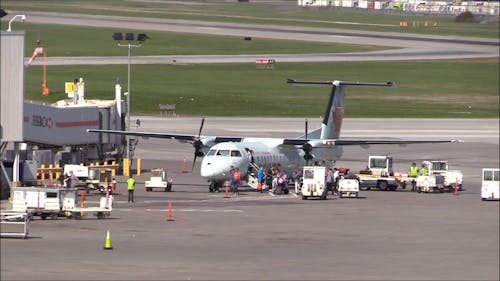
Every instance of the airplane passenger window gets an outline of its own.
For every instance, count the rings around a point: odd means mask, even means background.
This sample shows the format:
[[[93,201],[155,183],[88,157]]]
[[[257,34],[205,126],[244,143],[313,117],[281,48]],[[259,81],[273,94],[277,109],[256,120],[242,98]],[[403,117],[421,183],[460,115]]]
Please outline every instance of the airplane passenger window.
[[[232,150],[231,152],[231,156],[234,157],[241,157],[241,154],[239,150]]]
[[[229,150],[219,150],[217,153],[217,155],[224,156],[229,156],[230,154]]]

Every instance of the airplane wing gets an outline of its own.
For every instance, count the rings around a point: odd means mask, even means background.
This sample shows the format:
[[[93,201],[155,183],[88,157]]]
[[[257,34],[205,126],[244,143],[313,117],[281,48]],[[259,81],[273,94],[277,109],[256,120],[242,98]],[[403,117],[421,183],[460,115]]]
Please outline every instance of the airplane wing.
[[[408,144],[436,143],[457,143],[462,141],[457,139],[447,140],[416,140],[394,139],[283,139],[283,145],[302,145],[307,143],[311,144],[313,148],[325,147],[336,146],[357,145],[364,146],[370,145],[393,144],[391,145],[397,144],[401,145]]]
[[[296,146],[310,143],[313,148],[335,146],[358,145],[364,146],[368,145],[395,144],[411,144],[434,143],[457,143],[462,141],[457,139],[445,140],[411,140],[387,138],[373,139],[319,139],[291,138],[257,138],[262,141],[269,140],[282,140],[282,145],[292,145]],[[87,129],[87,132],[126,135],[148,138],[159,138],[193,142],[200,140],[210,140],[211,143],[232,142],[243,142],[246,137],[236,136],[217,136],[178,134],[131,131],[111,130],[91,129]]]
[[[194,141],[197,139],[197,135],[175,134],[167,134],[161,133],[145,132],[131,131],[111,130],[91,129],[87,129],[87,132],[99,133],[103,133],[123,135],[138,136],[147,138],[151,137],[152,138],[158,138],[173,139],[183,141]]]
[[[176,140],[181,141],[190,141],[194,142],[198,140],[205,139],[211,139],[214,143],[227,142],[238,142],[242,141],[243,137],[218,136],[205,136],[203,135],[199,136],[197,135],[179,134],[157,133],[151,132],[129,131],[113,130],[89,129],[87,129],[87,132],[99,133],[103,133],[123,135],[136,136],[146,138],[159,138]]]

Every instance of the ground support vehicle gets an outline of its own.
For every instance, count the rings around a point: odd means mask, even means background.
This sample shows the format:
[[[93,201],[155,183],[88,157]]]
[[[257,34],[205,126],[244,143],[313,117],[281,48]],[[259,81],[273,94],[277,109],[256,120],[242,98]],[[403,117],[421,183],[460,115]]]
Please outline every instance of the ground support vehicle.
[[[93,167],[95,168],[89,167],[88,177],[85,182],[87,189],[87,195],[90,190],[98,190],[103,194],[110,190],[111,190],[112,179],[112,169],[108,168],[103,168]]]
[[[30,221],[36,216],[40,216],[43,221],[48,217],[55,219],[62,217],[78,218],[89,212],[95,213],[98,218],[104,218],[109,215],[112,209],[113,195],[108,195],[100,198],[100,203],[99,207],[95,207],[89,206],[85,207],[78,195],[77,188],[69,189],[38,187],[14,187],[13,191],[12,212],[22,213],[26,213]],[[82,200],[84,197],[82,193]]]
[[[359,181],[356,179],[340,179],[338,182],[338,189],[339,197],[341,198],[348,197],[346,198],[353,197],[357,198],[359,194]]]
[[[416,188],[419,194],[420,193],[422,192],[427,193],[439,192],[441,193],[445,191],[446,190],[444,182],[444,176],[438,175],[431,175],[429,176],[418,176],[416,179]]]
[[[71,164],[66,164],[64,167],[64,174],[68,175],[71,170],[79,180],[79,182],[75,184],[75,188],[77,188],[80,190],[85,190],[88,195],[92,191],[100,191],[103,195],[107,191],[111,189],[112,179],[112,169],[108,168],[92,166],[87,166]]]
[[[458,170],[448,170],[448,161],[442,160],[433,160],[431,161],[423,161],[422,163],[426,168],[429,176],[443,176],[443,191],[452,192],[454,191],[456,185],[458,184],[458,190],[461,191],[462,189],[463,173]],[[441,181],[438,178],[437,181]]]
[[[482,171],[481,199],[484,201],[487,200],[500,200],[500,169],[496,168],[483,168]]]
[[[401,179],[397,177],[391,176],[368,175],[366,174],[355,174],[358,178],[359,182],[359,187],[362,189],[371,190],[369,189],[389,190],[393,191],[394,190],[401,186],[401,187],[406,186],[401,184]]]
[[[391,190],[391,191],[395,190],[399,187],[406,188],[406,184],[409,180],[407,174],[394,174],[393,169],[393,158],[390,156],[369,156],[367,168],[359,173],[355,175],[359,181],[359,185],[360,189],[368,189]]]
[[[93,213],[99,219],[104,219],[107,217],[109,217],[112,210],[114,196],[107,193],[105,197],[101,197],[99,202],[99,206],[90,206],[84,207],[85,202],[82,203],[76,193],[68,193],[65,197],[63,203],[62,209],[67,217],[76,219],[80,219],[84,216],[88,216],[88,213]]]
[[[146,191],[153,191],[154,188],[160,188],[165,190],[163,191],[170,192],[172,189],[173,182],[172,178],[168,177],[166,172],[165,170],[161,168],[156,168],[158,169],[152,169],[150,172],[150,179],[149,181],[145,181],[145,185]]]
[[[303,184],[301,189],[302,199],[304,200],[310,198],[319,198],[324,200],[327,198],[327,194],[326,177],[325,179],[326,172],[326,168],[319,166],[303,166]]]
[[[76,193],[76,189],[64,189],[44,187],[16,187],[12,189],[13,196],[12,207],[12,211],[17,212],[25,212],[28,214],[28,218],[31,219],[35,216],[40,216],[43,220],[49,217],[53,219],[63,215],[61,207],[62,199],[66,194],[72,192]]]

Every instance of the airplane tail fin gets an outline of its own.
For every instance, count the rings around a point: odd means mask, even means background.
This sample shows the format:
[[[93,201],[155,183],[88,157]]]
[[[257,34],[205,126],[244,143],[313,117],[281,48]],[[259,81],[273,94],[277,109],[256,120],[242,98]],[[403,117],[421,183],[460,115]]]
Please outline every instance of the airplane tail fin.
[[[330,86],[331,90],[325,113],[323,119],[320,139],[338,139],[340,135],[344,113],[345,104],[346,88],[350,86],[362,86],[385,87],[391,87],[395,85],[393,82],[379,83],[353,82],[346,82],[337,80],[333,81],[316,82],[312,81],[297,81],[289,79],[286,83],[300,85],[319,85]]]

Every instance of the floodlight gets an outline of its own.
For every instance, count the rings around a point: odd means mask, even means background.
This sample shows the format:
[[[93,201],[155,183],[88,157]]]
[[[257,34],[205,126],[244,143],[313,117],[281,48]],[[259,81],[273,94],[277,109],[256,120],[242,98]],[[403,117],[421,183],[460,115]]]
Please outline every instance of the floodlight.
[[[141,42],[141,43],[146,40],[151,38],[146,34],[144,33],[139,33],[137,36],[137,41]]]
[[[125,36],[125,40],[129,41],[133,41],[134,39],[134,33],[126,33]]]
[[[123,34],[120,32],[116,33],[115,32],[112,36],[113,39],[117,41],[119,41],[123,40]]]

